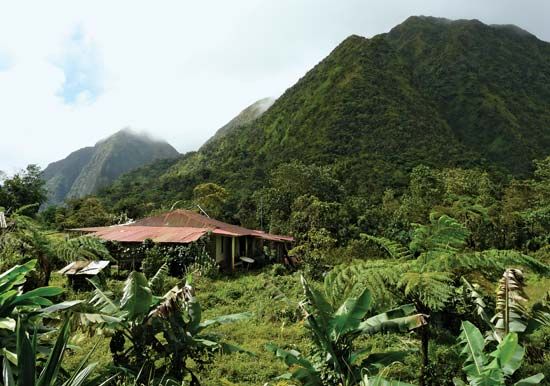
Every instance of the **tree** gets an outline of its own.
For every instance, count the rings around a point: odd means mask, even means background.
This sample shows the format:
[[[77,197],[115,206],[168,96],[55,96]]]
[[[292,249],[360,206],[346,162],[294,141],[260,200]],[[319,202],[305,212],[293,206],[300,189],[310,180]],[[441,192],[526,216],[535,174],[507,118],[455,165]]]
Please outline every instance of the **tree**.
[[[214,183],[204,183],[196,186],[193,190],[193,199],[195,204],[200,206],[210,217],[217,218],[225,217],[224,208],[229,195],[226,189]]]
[[[312,165],[305,165],[300,162],[294,161],[290,163],[280,165],[271,172],[269,186],[259,191],[254,194],[260,222],[266,225],[271,232],[278,233],[290,233],[289,221],[292,213],[292,206],[299,197],[309,195],[314,196],[320,201],[331,203],[338,202],[343,196],[344,191],[339,181],[332,176],[329,168]]]
[[[280,358],[292,369],[291,373],[284,374],[280,378],[291,379],[309,386],[334,385],[351,386],[359,384],[363,378],[363,371],[375,376],[380,368],[404,357],[407,352],[399,351],[373,353],[357,347],[355,342],[359,337],[388,331],[405,332],[421,327],[427,323],[425,315],[417,314],[413,305],[405,305],[378,315],[365,318],[373,302],[369,289],[363,289],[358,296],[345,299],[341,304],[332,304],[326,296],[327,292],[332,290],[332,277],[328,277],[324,284],[325,294],[313,289],[302,276],[302,283],[306,299],[299,304],[314,345],[315,356],[308,358],[296,350],[286,351],[270,343],[266,348]]]
[[[85,197],[83,198],[71,199],[67,201],[67,206],[58,208],[55,214],[55,222],[59,228],[64,229],[102,226],[111,225],[115,220],[115,216],[106,210],[100,200],[95,197]]]
[[[27,214],[35,214],[38,210],[39,206],[44,203],[47,197],[47,193],[44,187],[44,182],[41,177],[41,169],[36,165],[30,164],[25,170],[21,171],[10,178],[5,178],[0,185],[0,206],[7,210],[15,210],[24,206]]]

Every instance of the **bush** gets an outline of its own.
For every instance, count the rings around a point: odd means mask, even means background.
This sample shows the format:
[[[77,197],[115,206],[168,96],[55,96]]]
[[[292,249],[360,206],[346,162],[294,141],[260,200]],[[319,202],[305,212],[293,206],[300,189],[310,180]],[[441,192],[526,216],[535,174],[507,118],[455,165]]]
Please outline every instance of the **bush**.
[[[162,265],[166,263],[167,257],[158,245],[156,245],[151,248],[145,251],[145,257],[142,262],[141,268],[146,277],[151,277],[159,270]]]

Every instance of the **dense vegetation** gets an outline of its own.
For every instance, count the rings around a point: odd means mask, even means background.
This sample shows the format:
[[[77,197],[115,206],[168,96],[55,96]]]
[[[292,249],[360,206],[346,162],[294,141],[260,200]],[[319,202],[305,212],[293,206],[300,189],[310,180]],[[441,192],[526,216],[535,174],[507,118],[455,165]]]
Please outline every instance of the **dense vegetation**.
[[[549,127],[550,46],[516,27],[487,26],[475,21],[448,21],[430,18],[412,18],[388,33],[369,39],[354,36],[347,39],[255,121],[230,127],[199,150],[176,159],[158,161],[123,176],[99,195],[69,200],[63,205],[36,212],[46,198],[38,169],[33,167],[1,183],[0,207],[6,210],[6,226],[0,233],[0,308],[0,354],[4,385],[102,384],[330,386],[411,385],[544,385],[550,378],[550,184]],[[199,207],[219,219],[296,237],[291,252],[300,265],[256,264],[249,272],[218,273],[201,244],[173,247],[146,242],[134,249],[85,237],[69,238],[62,229],[112,224],[176,207]],[[119,268],[94,280],[87,290],[75,291],[55,270],[71,260],[109,258]],[[127,259],[142,261],[140,272],[124,268]]]

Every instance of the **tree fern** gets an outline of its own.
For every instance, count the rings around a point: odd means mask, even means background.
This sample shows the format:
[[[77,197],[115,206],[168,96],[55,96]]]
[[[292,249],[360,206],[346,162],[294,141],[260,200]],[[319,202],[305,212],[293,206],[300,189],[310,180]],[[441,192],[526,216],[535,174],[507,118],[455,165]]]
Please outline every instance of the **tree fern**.
[[[404,294],[408,297],[419,302],[426,307],[434,311],[442,310],[454,292],[452,275],[447,272],[405,272],[396,286],[402,289]]]
[[[361,291],[366,288],[372,293],[376,303],[392,303],[396,296],[393,290],[401,274],[406,271],[409,264],[405,263],[397,264],[394,262],[386,260],[357,260],[349,264],[344,264],[336,267],[325,276],[324,286],[327,299],[331,302],[334,307],[338,307],[344,299],[356,295]]]
[[[430,215],[430,224],[426,225],[413,224],[414,228],[410,245],[410,249],[414,252],[433,251],[457,251],[464,248],[467,239],[469,235],[469,231],[455,219],[446,215],[438,216],[434,211]]]
[[[79,237],[73,238],[61,241],[56,246],[55,251],[60,258],[66,261],[84,260],[111,259],[110,253],[101,241],[100,239],[90,236],[81,236]]]
[[[406,247],[399,243],[383,237],[378,237],[367,234],[361,234],[362,238],[374,244],[386,252],[391,258],[396,259],[408,259],[413,257],[411,252]]]

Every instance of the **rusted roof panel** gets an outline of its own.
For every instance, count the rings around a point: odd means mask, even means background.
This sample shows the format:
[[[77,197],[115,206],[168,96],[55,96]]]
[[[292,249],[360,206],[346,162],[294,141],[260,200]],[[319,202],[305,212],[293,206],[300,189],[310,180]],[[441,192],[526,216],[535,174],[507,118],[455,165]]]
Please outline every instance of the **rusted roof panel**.
[[[219,221],[189,210],[175,210],[164,214],[150,217],[140,220],[128,225],[129,226],[150,226],[173,227],[192,227],[199,228],[220,229],[225,231],[232,235],[239,236],[249,235],[255,231],[240,226],[229,224]]]
[[[160,243],[188,243],[193,242],[199,239],[211,229],[203,228],[181,227],[132,226],[121,225],[122,226],[74,229],[80,231],[91,232],[90,235],[106,240],[122,242],[142,242],[147,239]]]
[[[76,261],[71,263],[58,272],[61,274],[70,275],[81,275],[94,276],[100,273],[103,269],[107,267],[110,263],[109,261]]]

